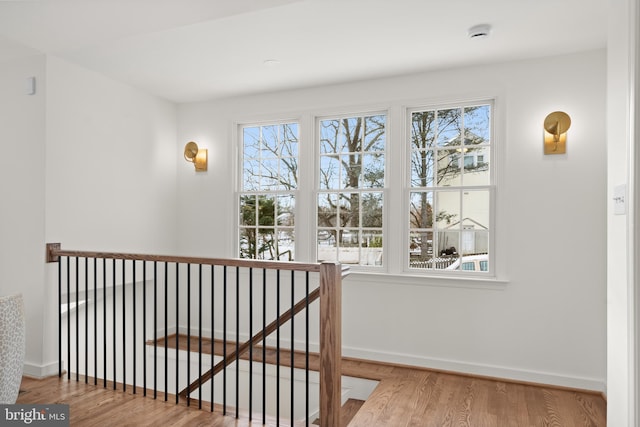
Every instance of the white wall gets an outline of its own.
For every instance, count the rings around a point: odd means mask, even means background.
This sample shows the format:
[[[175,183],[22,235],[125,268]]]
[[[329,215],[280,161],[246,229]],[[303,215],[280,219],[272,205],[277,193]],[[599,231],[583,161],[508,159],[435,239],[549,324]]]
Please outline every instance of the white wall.
[[[50,57],[47,64],[48,91],[47,98],[47,241],[62,242],[63,248],[131,252],[171,253],[175,250],[176,200],[176,166],[179,158],[175,155],[176,127],[175,105],[54,57]]]
[[[0,295],[22,293],[25,301],[27,363],[40,365],[42,361],[42,336],[41,331],[43,322],[44,262],[45,211],[44,204],[45,162],[44,150],[45,144],[45,56],[34,56],[0,63],[0,180]],[[27,77],[36,77],[37,93],[33,95],[26,95],[26,81]]]
[[[633,191],[631,174],[637,173],[631,161],[634,155],[633,124],[630,114],[632,110],[632,91],[635,86],[631,76],[633,53],[638,48],[635,31],[637,31],[636,4],[633,0],[612,1],[609,20],[607,107],[608,120],[607,137],[608,142],[607,157],[608,170],[607,183],[608,216],[607,221],[608,236],[607,309],[608,346],[607,361],[607,421],[610,426],[632,426],[637,425],[633,414],[638,403],[633,387],[634,381],[634,346],[637,340],[637,332],[634,327],[634,298],[633,269],[637,259],[632,239],[633,233],[633,208],[638,190]],[[615,215],[613,208],[614,187],[623,184],[628,186],[627,203],[628,215]]]
[[[604,50],[574,55],[453,70],[349,84],[183,105],[178,108],[178,150],[190,139],[209,149],[209,172],[196,174],[189,164],[178,165],[179,224],[186,225],[179,232],[179,253],[208,256],[234,256],[232,249],[234,222],[234,158],[233,123],[239,121],[298,117],[301,112],[343,112],[355,107],[390,107],[392,119],[401,121],[401,106],[415,106],[432,101],[497,96],[498,133],[504,149],[498,196],[498,255],[502,257],[501,277],[508,282],[494,287],[452,286],[433,280],[404,280],[398,276],[375,277],[353,273],[345,282],[343,340],[345,355],[598,390],[605,390],[606,364],[606,165],[605,124],[606,56]],[[560,109],[572,115],[567,155],[547,156],[542,155],[542,123],[547,113]],[[401,195],[391,195],[389,203],[402,203]],[[402,223],[400,217],[389,222]]]
[[[27,348],[25,373],[36,376],[51,374],[57,367],[57,293],[54,265],[44,266],[45,242],[61,242],[65,249],[109,250],[157,253],[174,253],[176,249],[176,113],[174,104],[153,97],[100,75],[52,57],[39,56],[0,64],[0,138],[3,154],[0,158],[0,201],[0,294],[24,292],[27,320]],[[37,77],[37,94],[32,96],[25,95],[25,79],[30,76]]]

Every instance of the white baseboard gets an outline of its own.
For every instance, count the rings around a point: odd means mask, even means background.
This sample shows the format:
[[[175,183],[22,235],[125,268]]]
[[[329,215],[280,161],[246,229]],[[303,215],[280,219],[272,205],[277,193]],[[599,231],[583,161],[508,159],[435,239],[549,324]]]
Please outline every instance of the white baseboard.
[[[413,366],[449,372],[522,382],[598,392],[606,393],[606,379],[588,378],[500,366],[443,359],[432,358],[406,354],[386,352],[350,347],[343,347],[343,356],[387,363]],[[310,349],[313,353],[318,351],[318,343],[310,343]],[[289,346],[290,340],[284,338],[280,340],[284,346]],[[248,341],[249,337],[241,333],[240,342]],[[203,329],[203,336],[211,336],[211,330]],[[179,326],[178,331],[183,334],[187,334],[187,329]],[[217,339],[222,337],[222,331],[217,331],[214,335]],[[235,340],[235,334],[227,334],[228,340]],[[192,330],[192,336],[197,336],[197,331]]]
[[[407,365],[442,371],[520,382],[561,387],[605,393],[606,389],[606,379],[588,378],[522,369],[517,369],[493,365],[455,361],[451,360],[422,357],[413,355],[381,352],[355,348],[345,347],[343,351],[343,356],[382,362],[386,363]]]
[[[58,362],[55,362],[44,365],[37,365],[29,362],[25,362],[23,369],[23,375],[27,376],[40,379],[52,376],[57,376],[59,373],[59,366]],[[63,365],[63,370],[65,369]]]

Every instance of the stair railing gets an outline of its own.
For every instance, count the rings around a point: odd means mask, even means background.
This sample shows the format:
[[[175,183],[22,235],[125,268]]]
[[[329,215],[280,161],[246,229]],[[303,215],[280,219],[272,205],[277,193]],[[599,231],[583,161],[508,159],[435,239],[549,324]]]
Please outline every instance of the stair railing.
[[[172,393],[176,403],[198,401],[198,408],[220,409],[224,415],[246,416],[253,421],[267,421],[266,406],[275,399],[276,424],[309,425],[310,419],[319,416],[321,427],[339,426],[341,401],[341,282],[349,269],[337,263],[306,263],[62,250],[60,244],[47,244],[47,262],[58,262],[58,288],[59,376],[63,376],[65,359],[67,377],[103,385],[130,391],[168,400]],[[317,336],[319,360],[317,414],[311,411],[310,373],[309,359],[312,334]],[[275,387],[266,379],[268,343],[271,352],[275,352]],[[293,359],[301,354],[304,359],[303,380],[298,381],[300,374]],[[305,397],[303,417],[295,411],[295,401],[303,393]],[[289,399],[282,399],[283,384],[289,380]],[[240,379],[241,366],[248,370],[247,381]],[[235,393],[233,404],[228,404],[229,387]],[[254,381],[255,372],[261,366],[262,378]],[[288,369],[281,360],[284,354],[289,356]],[[254,404],[255,394],[261,396],[261,402]],[[221,353],[221,360],[216,362],[215,352]],[[282,415],[281,407],[289,410],[288,415]],[[241,397],[249,403],[242,408]],[[221,373],[222,383],[214,378]]]

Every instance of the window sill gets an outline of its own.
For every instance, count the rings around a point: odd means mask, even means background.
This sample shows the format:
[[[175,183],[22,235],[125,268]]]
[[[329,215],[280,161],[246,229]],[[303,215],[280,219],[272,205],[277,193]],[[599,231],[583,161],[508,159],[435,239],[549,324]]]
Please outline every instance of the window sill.
[[[401,274],[380,273],[357,271],[352,270],[345,280],[346,284],[350,282],[418,286],[429,286],[453,288],[485,289],[488,290],[504,290],[509,281],[504,279],[500,279],[493,277],[481,277],[477,276],[461,277],[457,277],[442,275],[435,275]]]

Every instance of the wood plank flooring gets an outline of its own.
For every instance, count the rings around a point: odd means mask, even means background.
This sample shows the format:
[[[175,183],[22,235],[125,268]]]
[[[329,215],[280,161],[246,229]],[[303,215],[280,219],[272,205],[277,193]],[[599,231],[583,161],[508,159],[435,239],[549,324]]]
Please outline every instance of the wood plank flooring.
[[[75,427],[109,426],[128,427],[162,426],[181,427],[203,426],[216,427],[253,427],[263,425],[260,417],[255,417],[253,422],[249,420],[248,414],[242,412],[237,420],[234,416],[223,416],[221,408],[216,405],[215,412],[211,412],[209,404],[203,403],[203,408],[199,410],[197,404],[187,405],[183,398],[179,404],[175,404],[175,396],[170,396],[166,402],[161,392],[155,400],[150,392],[145,398],[139,388],[134,395],[130,386],[125,393],[120,386],[116,391],[110,383],[106,388],[101,384],[93,385],[91,381],[87,384],[82,380],[53,377],[38,380],[24,376],[17,404],[69,404],[70,426]],[[274,419],[269,418],[264,425],[268,427],[279,427]]]
[[[597,394],[520,384],[404,368],[390,368],[396,373],[385,377],[366,402],[356,403],[359,408],[355,414],[345,415],[344,423],[353,415],[348,427],[452,426],[461,427],[541,427],[606,426],[606,402]],[[18,403],[65,403],[70,405],[71,426],[180,426],[245,427],[263,425],[259,422],[250,422],[245,413],[238,419],[222,416],[220,412],[210,412],[208,406],[199,411],[196,404],[189,407],[183,402],[177,405],[172,397],[165,403],[163,398],[143,397],[141,393],[133,395],[130,386],[127,392],[80,382],[53,377],[42,380],[24,378]],[[266,426],[276,426],[275,420],[269,419]],[[359,362],[360,371],[364,370],[367,363]],[[374,377],[380,370],[375,365],[372,370]]]
[[[385,378],[363,405],[350,423],[348,427],[403,426],[431,426],[435,427],[452,426],[542,426],[565,427],[581,426],[602,427],[606,426],[606,404],[603,398],[597,394],[448,374],[418,371]]]
[[[400,427],[404,426],[465,427],[606,427],[606,403],[601,394],[545,386],[526,384],[440,372],[419,368],[346,358],[342,358],[343,375],[376,380],[380,382],[367,401],[354,404],[354,408],[344,409],[350,413],[343,420],[350,427]],[[143,397],[141,391],[133,395],[130,387],[124,392],[55,377],[42,380],[24,378],[18,403],[66,403],[70,405],[71,426],[149,426],[154,425],[189,426],[238,427],[262,425],[261,422],[250,422],[246,413],[238,419],[223,416],[218,412],[197,409],[197,405],[189,407],[183,401],[177,406],[173,395],[167,403],[162,398]],[[216,353],[223,351],[220,343],[214,343],[213,348]],[[305,358],[295,355],[294,364],[299,365]],[[310,362],[311,370],[317,365],[317,360],[312,356]],[[274,356],[272,348],[267,350],[267,360]],[[267,426],[276,426],[275,420],[267,420]],[[281,354],[281,363],[286,365],[288,359]],[[186,340],[181,339],[179,345],[186,345]],[[257,348],[254,354],[261,355]]]
[[[586,391],[572,390],[549,386],[535,385],[455,374],[425,369],[343,357],[342,375],[379,381],[381,382],[349,423],[349,427],[444,426],[478,426],[482,427],[505,426],[602,427],[606,426],[606,402],[600,394]],[[267,346],[266,357],[267,363],[275,363],[275,349]],[[294,366],[304,369],[304,358],[302,354],[294,354]],[[317,355],[311,354],[309,364],[311,370],[318,370],[319,362]],[[291,356],[289,351],[281,351],[281,364],[289,366]],[[223,344],[217,340],[213,345],[215,354],[223,354]],[[262,347],[256,346],[254,350],[254,360],[261,360]],[[179,348],[187,350],[187,337],[179,337]],[[191,337],[191,349],[197,348],[197,338]],[[227,355],[235,348],[233,344],[227,343]],[[211,341],[202,344],[210,352],[212,348]],[[173,347],[176,341],[174,336],[169,341]]]

